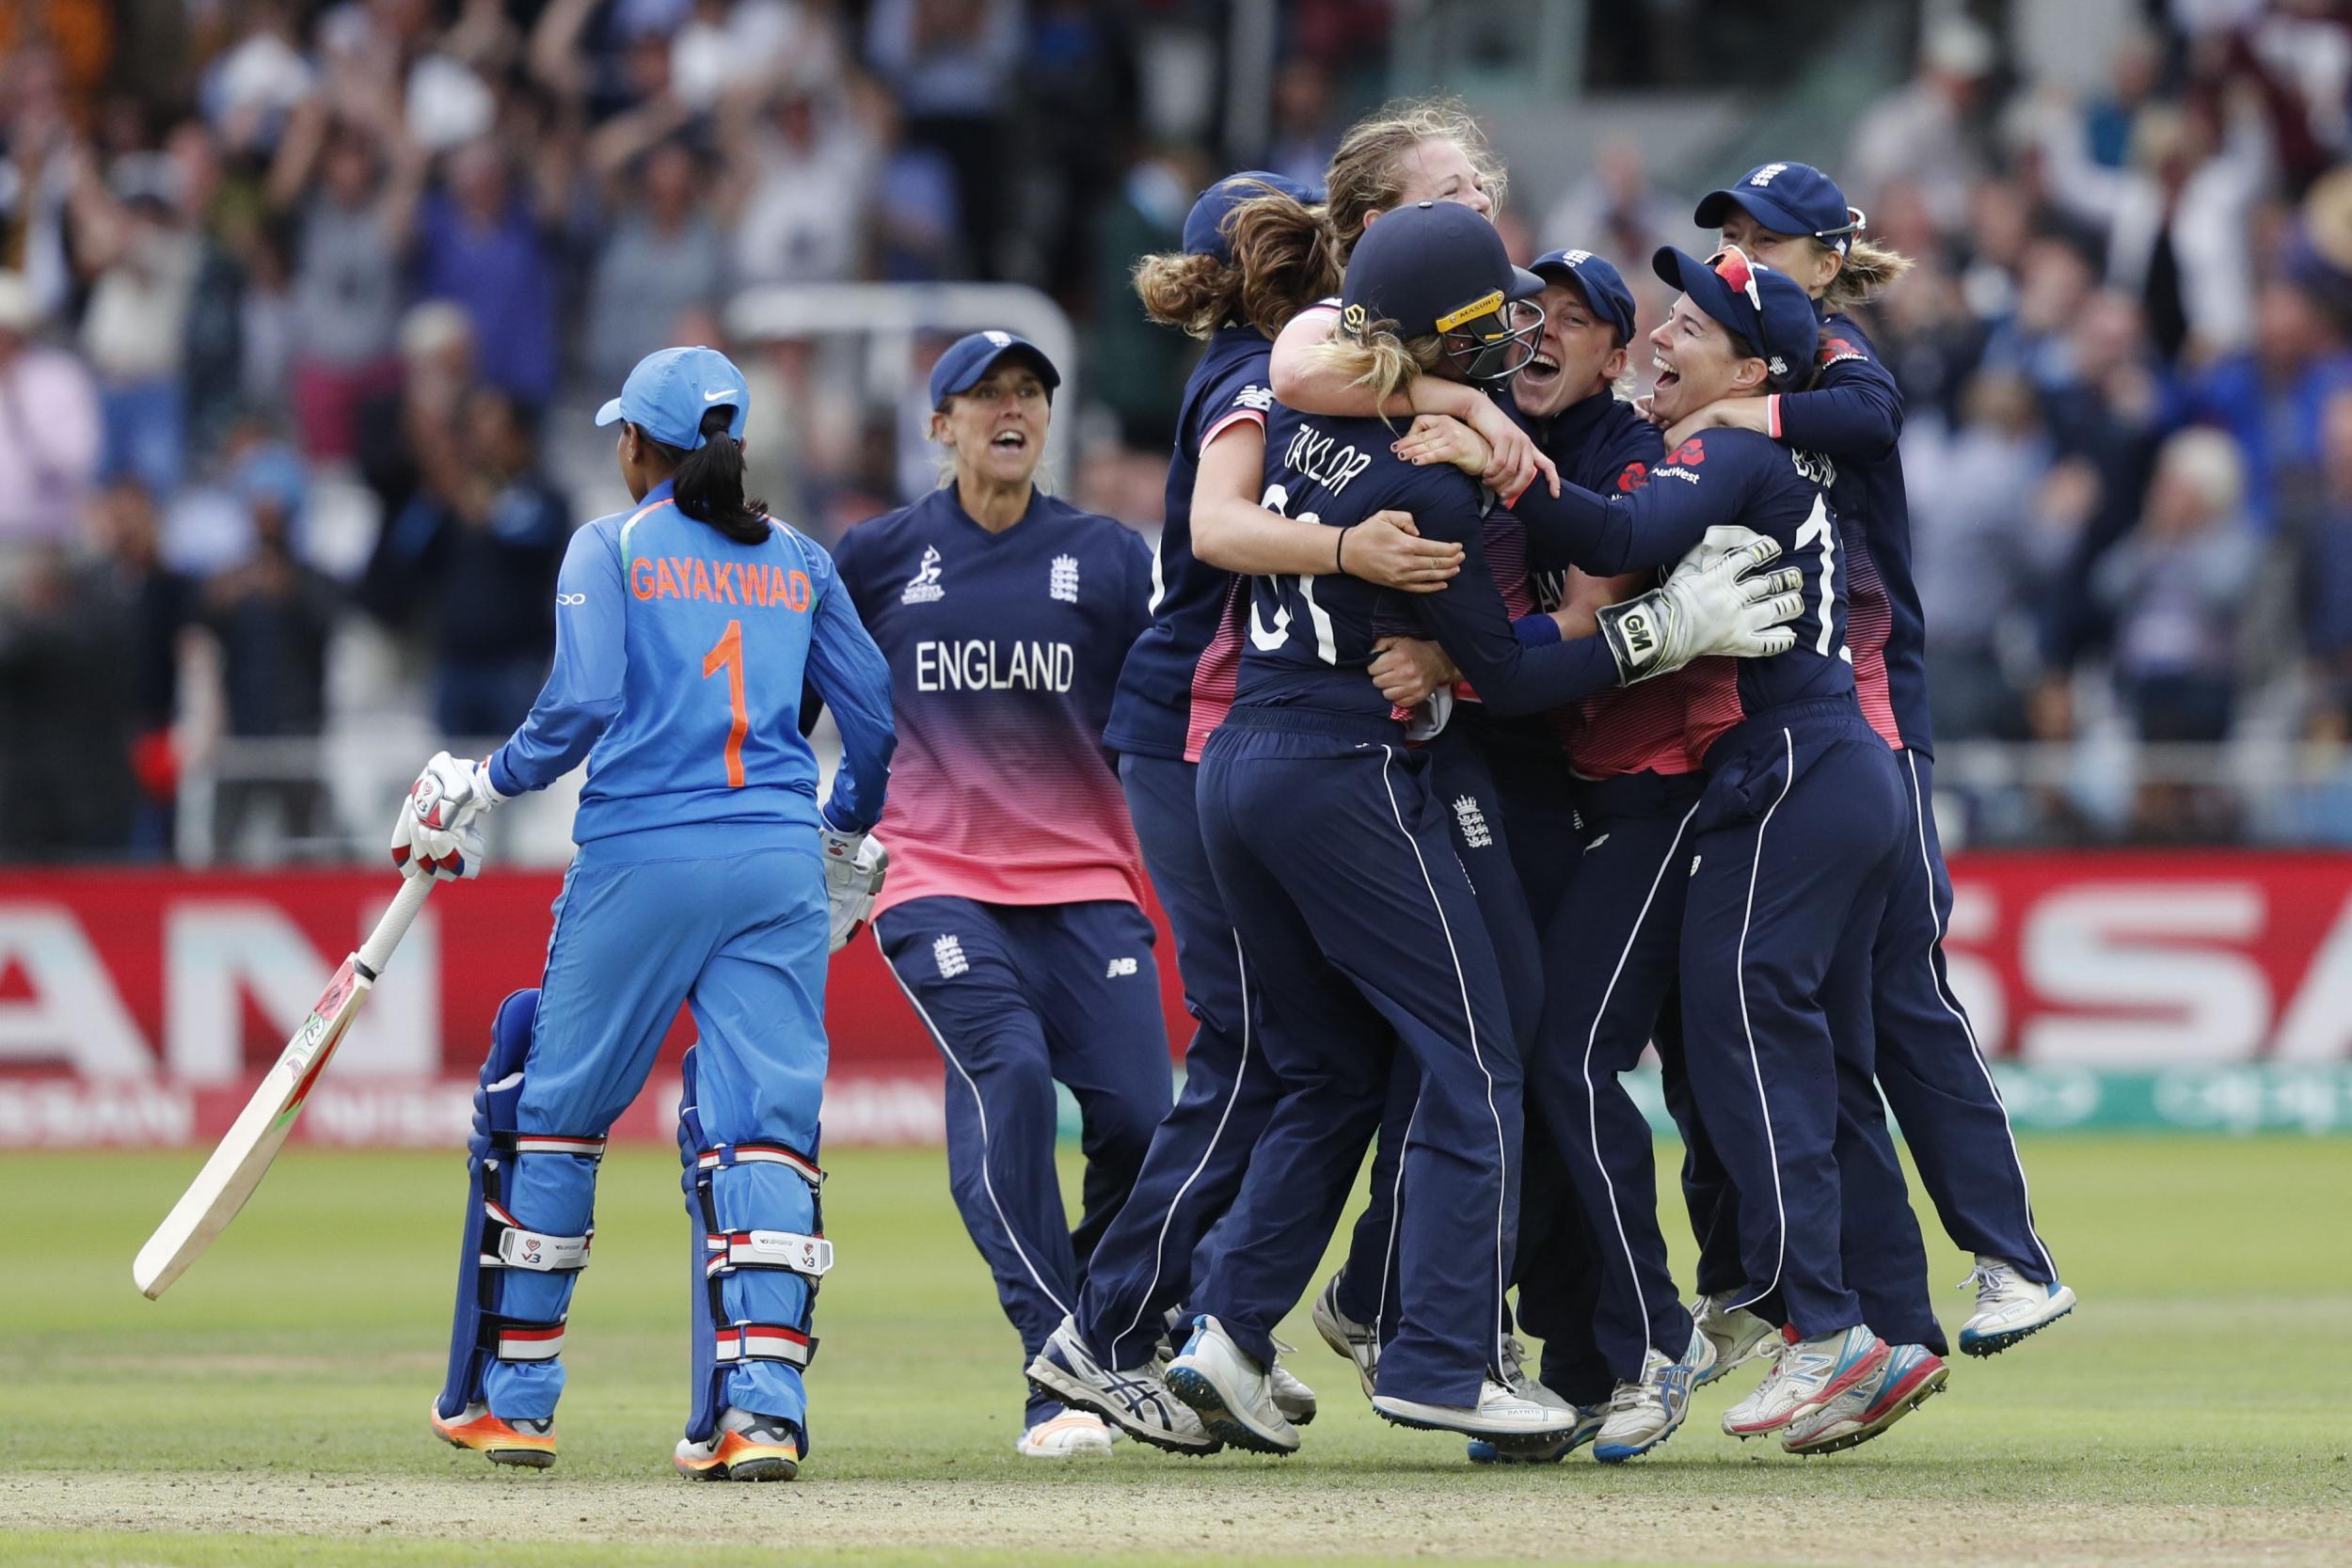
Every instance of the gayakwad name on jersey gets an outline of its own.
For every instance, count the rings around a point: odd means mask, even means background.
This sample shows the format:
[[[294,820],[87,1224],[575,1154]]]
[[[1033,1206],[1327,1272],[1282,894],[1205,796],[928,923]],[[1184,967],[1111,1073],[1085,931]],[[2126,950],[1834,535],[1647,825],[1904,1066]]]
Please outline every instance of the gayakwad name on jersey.
[[[916,689],[921,691],[1024,689],[1069,692],[1074,681],[1074,651],[1069,642],[1022,641],[998,642],[993,640],[975,639],[960,641],[920,641],[914,644]]]

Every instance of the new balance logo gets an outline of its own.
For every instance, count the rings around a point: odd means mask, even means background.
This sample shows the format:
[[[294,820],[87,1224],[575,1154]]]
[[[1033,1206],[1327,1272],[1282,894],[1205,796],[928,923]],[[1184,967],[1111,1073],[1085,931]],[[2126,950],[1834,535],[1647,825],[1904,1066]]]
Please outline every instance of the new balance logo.
[[[936,939],[931,947],[941,978],[951,979],[965,974],[970,966],[961,946],[960,938],[952,934],[945,934]]]
[[[1115,958],[1109,960],[1106,974],[1106,979],[1135,976],[1138,972],[1138,964],[1136,958]]]
[[[1235,394],[1232,400],[1232,406],[1251,409],[1262,413],[1270,412],[1275,401],[1274,395],[1269,388],[1263,388],[1251,383]]]
[[[1065,554],[1053,558],[1049,573],[1049,592],[1052,598],[1058,601],[1075,603],[1078,597],[1078,562],[1074,557]]]
[[[902,594],[902,604],[912,605],[937,601],[944,597],[944,586],[940,583],[942,556],[935,546],[926,546],[916,572],[909,580]]]
[[[1466,794],[1452,801],[1462,840],[1466,847],[1474,849],[1491,847],[1493,841],[1491,832],[1479,804],[1473,797]]]

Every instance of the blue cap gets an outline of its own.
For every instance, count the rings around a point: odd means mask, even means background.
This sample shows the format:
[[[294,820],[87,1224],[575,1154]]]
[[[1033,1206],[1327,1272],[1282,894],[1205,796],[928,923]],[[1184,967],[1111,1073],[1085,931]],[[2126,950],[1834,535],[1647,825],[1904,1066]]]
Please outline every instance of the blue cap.
[[[1674,247],[1661,247],[1654,255],[1653,269],[1661,279],[1688,295],[1706,314],[1724,325],[1766,361],[1771,383],[1780,390],[1803,384],[1814,368],[1820,324],[1805,290],[1788,275],[1751,261],[1740,248],[1731,245],[1706,262]]]
[[[1425,201],[1387,212],[1364,230],[1349,260],[1342,288],[1343,322],[1352,331],[1383,318],[1396,321],[1400,335],[1407,339],[1445,332],[1512,301],[1534,297],[1546,286],[1542,278],[1513,264],[1500,234],[1490,221],[1462,203]]]
[[[625,420],[662,445],[691,451],[706,444],[700,422],[707,407],[731,405],[732,415],[727,434],[739,442],[745,427],[748,403],[747,382],[739,368],[722,353],[702,345],[661,349],[643,358],[629,373],[618,397],[604,404],[595,419],[599,427]]]
[[[1705,228],[1718,229],[1733,204],[1744,209],[1756,222],[1776,234],[1814,237],[1844,254],[1863,224],[1864,214],[1850,207],[1840,188],[1824,172],[1807,164],[1773,162],[1750,169],[1736,185],[1708,193],[1697,206],[1693,221]]]
[[[1031,361],[1049,394],[1059,385],[1060,375],[1043,351],[1023,337],[993,329],[968,335],[950,345],[934,364],[928,386],[933,408],[943,405],[947,398],[969,390],[988,374],[999,359],[1009,354],[1024,353]]]
[[[1633,296],[1617,269],[1605,259],[1584,249],[1561,249],[1549,252],[1534,261],[1530,270],[1549,281],[1571,281],[1596,314],[1615,327],[1623,343],[1631,343],[1635,333],[1636,308]]]
[[[1232,259],[1230,238],[1225,230],[1227,221],[1239,205],[1276,192],[1305,205],[1321,204],[1326,194],[1280,174],[1261,170],[1247,170],[1225,177],[1205,190],[1191,207],[1183,226],[1182,241],[1185,254],[1205,255],[1229,263]]]

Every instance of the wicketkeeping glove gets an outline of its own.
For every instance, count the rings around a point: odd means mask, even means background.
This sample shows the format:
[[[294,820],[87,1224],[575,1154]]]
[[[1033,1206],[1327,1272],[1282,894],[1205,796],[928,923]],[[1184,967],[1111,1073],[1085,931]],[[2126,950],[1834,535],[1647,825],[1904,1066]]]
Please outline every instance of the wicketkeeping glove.
[[[1797,569],[1759,572],[1782,553],[1777,542],[1744,529],[1716,528],[1683,558],[1664,583],[1645,594],[1598,610],[1598,626],[1616,663],[1621,686],[1665,673],[1702,657],[1761,657],[1785,652],[1795,645],[1796,633],[1786,625],[1803,612],[1802,574]]]
[[[842,833],[822,826],[819,831],[830,917],[829,952],[838,952],[861,931],[871,916],[876,898],[884,882],[889,853],[881,840],[870,833]]]
[[[422,769],[402,803],[390,842],[390,856],[405,876],[454,879],[475,878],[485,860],[480,822],[486,812],[505,799],[492,784],[485,764],[453,757],[445,751],[437,753]]]

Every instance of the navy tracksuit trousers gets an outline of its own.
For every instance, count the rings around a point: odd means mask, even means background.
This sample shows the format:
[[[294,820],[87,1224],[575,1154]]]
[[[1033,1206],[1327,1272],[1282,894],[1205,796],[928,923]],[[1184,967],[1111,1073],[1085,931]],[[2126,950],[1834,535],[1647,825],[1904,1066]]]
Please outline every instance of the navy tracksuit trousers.
[[[1510,1277],[1521,1121],[1520,1068],[1503,1003],[1501,969],[1446,825],[1454,811],[1430,789],[1428,757],[1406,751],[1391,724],[1313,710],[1237,708],[1208,743],[1199,773],[1201,830],[1224,904],[1238,925],[1248,963],[1283,980],[1262,992],[1261,1024],[1267,1056],[1285,1085],[1193,1307],[1218,1317],[1248,1354],[1271,1360],[1270,1328],[1305,1293],[1386,1097],[1392,1040],[1421,1071],[1422,1087],[1403,1152],[1404,1202],[1398,1219],[1399,1325],[1378,1371],[1382,1394],[1442,1405],[1474,1404],[1487,1369],[1500,1360],[1503,1288]]]
[[[1841,1116],[1841,1086],[1871,1078],[1867,1032],[1851,1027],[1851,1009],[1867,998],[1867,941],[1881,918],[1902,844],[1902,791],[1892,757],[1849,698],[1790,705],[1749,719],[1710,749],[1708,781],[1691,823],[1691,857],[1681,949],[1684,1054],[1699,1117],[1737,1191],[1746,1297],[1760,1301],[1777,1292],[1798,1335],[1816,1338],[1866,1321],[1845,1264],[1847,1194],[1865,1200],[1867,1181],[1841,1178],[1839,1145],[1869,1131]],[[1924,1256],[1915,1265],[1924,1297]]]
[[[951,1191],[970,1234],[993,1271],[1002,1307],[1021,1337],[1024,1368],[1077,1302],[1093,1250],[1127,1197],[1153,1133],[1170,1103],[1170,1074],[1150,920],[1136,905],[1115,900],[1019,907],[952,897],[923,897],[886,910],[874,923],[883,954],[946,1060],[946,1110]],[[1080,1108],[1086,1165],[1080,1220],[1073,1231],[1066,1215],[1056,1168],[1056,1081],[1069,1086]],[[1050,1413],[1057,1402],[1030,1391],[1028,1422]]]
[[[2002,1257],[2037,1283],[2057,1278],[2055,1265],[2032,1221],[2027,1182],[2010,1124],[1963,1010],[1948,986],[1941,942],[1953,897],[1932,816],[1931,758],[1908,751],[1896,754],[1901,787],[1903,847],[1890,881],[1886,908],[1867,954],[1877,1085],[1867,1092],[1849,1085],[1846,1115],[1859,1123],[1878,1115],[1881,1094],[1903,1131],[1922,1181],[1950,1239],[1965,1251]],[[1701,1246],[1697,1288],[1711,1294],[1738,1291],[1741,1285],[1737,1204],[1720,1161],[1703,1135],[1690,1139],[1683,1175],[1685,1197]],[[1689,1086],[1677,1060],[1669,1064],[1667,1096],[1689,1137]],[[1924,1342],[1941,1352],[1941,1331]],[[1873,1320],[1873,1326],[1885,1338],[1897,1335]]]
[[[1462,704],[1448,725],[1422,749],[1429,765],[1429,788],[1443,809],[1454,851],[1468,878],[1502,972],[1505,1007],[1522,1059],[1533,1037],[1545,988],[1536,926],[1519,871],[1523,863],[1543,867],[1559,862],[1559,854],[1540,851],[1517,830],[1522,821],[1537,836],[1546,825],[1534,808],[1522,811],[1531,767],[1515,750],[1502,743],[1481,709]],[[1391,1087],[1369,1180],[1370,1202],[1354,1227],[1339,1290],[1339,1307],[1351,1320],[1374,1324],[1384,1339],[1395,1329],[1396,1212],[1402,1190],[1401,1155],[1420,1096],[1419,1074],[1404,1060]],[[1547,1172],[1557,1166],[1547,1148],[1536,1152]],[[1523,787],[1506,791],[1505,776]]]
[[[1125,754],[1119,765],[1123,789],[1150,874],[1173,932],[1187,1009],[1199,1025],[1186,1050],[1184,1087],[1153,1133],[1132,1193],[1094,1250],[1075,1312],[1080,1334],[1105,1366],[1126,1370],[1150,1361],[1168,1310],[1183,1304],[1197,1272],[1206,1272],[1201,1243],[1234,1198],[1281,1088],[1258,1040],[1247,962],[1217,891],[1199,826],[1196,765],[1177,760]]]
[[[1540,1120],[1563,1153],[1574,1200],[1590,1228],[1595,1301],[1591,1333],[1609,1384],[1583,1389],[1583,1403],[1604,1397],[1613,1382],[1638,1380],[1650,1349],[1678,1360],[1688,1345],[1692,1326],[1669,1272],[1665,1241],[1658,1222],[1652,1131],[1619,1077],[1637,1064],[1676,994],[1693,820],[1705,778],[1643,773],[1582,784],[1576,794],[1582,824],[1581,863],[1546,933],[1547,1003],[1528,1069],[1532,1124]],[[1535,1290],[1522,1287],[1522,1317]],[[1547,1347],[1546,1382],[1554,1369]]]

